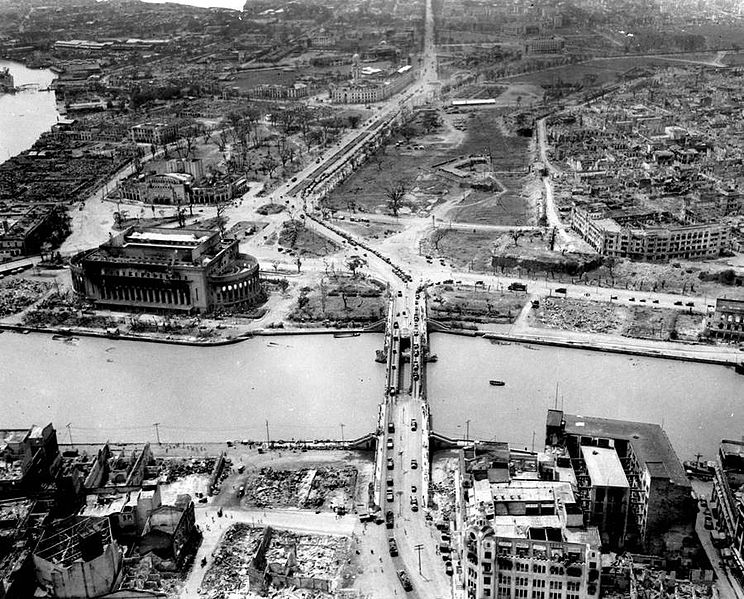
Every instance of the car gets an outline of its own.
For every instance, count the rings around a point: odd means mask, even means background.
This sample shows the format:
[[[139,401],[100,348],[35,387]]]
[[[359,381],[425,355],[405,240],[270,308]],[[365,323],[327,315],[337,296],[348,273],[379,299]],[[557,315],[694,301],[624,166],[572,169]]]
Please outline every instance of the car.
[[[417,491],[417,486],[415,485],[411,485],[411,491],[412,493],[416,493]]]
[[[705,516],[704,523],[704,528],[707,530],[712,530],[713,528],[713,522],[711,517],[709,516]]]
[[[387,461],[387,469],[389,470],[393,470],[394,468],[394,463],[392,458],[388,458]]]
[[[417,469],[418,467],[418,463],[416,459],[412,459],[411,462],[411,469]]]
[[[394,501],[394,497],[393,492],[392,490],[387,490],[386,495],[386,499],[388,502],[392,502]]]
[[[398,549],[397,544],[394,538],[390,537],[388,541],[389,552],[392,557],[394,557],[398,555]]]
[[[707,508],[708,507],[708,503],[706,499],[704,498],[700,498],[699,502],[701,507],[703,508]]]
[[[642,303],[646,303],[647,300],[642,298],[643,299],[638,300]]]
[[[392,478],[388,478],[386,481],[387,488],[388,487],[393,487],[394,482]]]
[[[446,575],[451,576],[452,576],[454,571],[453,570],[452,562],[448,560],[445,564],[445,571]]]
[[[635,298],[633,297],[632,297],[627,300],[630,302],[635,302]]]
[[[403,295],[401,290],[399,290],[397,294],[399,296],[397,297],[402,297]]]
[[[392,422],[388,422],[387,429],[389,433],[394,433],[395,431],[395,426],[393,422],[391,421]]]
[[[681,301],[675,301],[674,304],[676,306],[682,306],[683,304],[683,302]]]
[[[394,527],[394,515],[391,509],[386,512],[385,522],[386,524],[386,528],[391,529]]]
[[[417,512],[419,508],[417,498],[413,496],[411,496],[410,502],[411,506],[411,509],[413,512]]]
[[[417,429],[417,423],[416,419],[412,419],[411,422],[411,431],[416,431]],[[416,352],[416,355],[418,355],[418,352]]]
[[[651,301],[653,302],[651,303],[655,304],[659,304],[659,300],[657,299]]]
[[[387,441],[386,445],[387,449],[393,449],[394,445],[394,442],[392,438],[388,438]]]
[[[689,303],[684,304],[688,307],[694,307],[694,302],[687,302]]]
[[[413,587],[411,582],[405,570],[399,570],[397,573],[399,579],[403,587],[406,592],[411,591]]]

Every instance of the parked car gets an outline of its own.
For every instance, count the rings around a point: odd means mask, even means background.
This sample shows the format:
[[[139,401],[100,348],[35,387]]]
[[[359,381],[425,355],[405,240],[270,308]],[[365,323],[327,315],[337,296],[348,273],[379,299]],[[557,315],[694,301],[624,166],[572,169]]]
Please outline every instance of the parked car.
[[[399,579],[405,591],[407,592],[412,590],[412,584],[405,570],[399,570],[397,573]]]
[[[390,537],[388,541],[389,550],[390,556],[394,557],[398,555],[398,549],[397,544],[394,538]]]
[[[418,467],[418,463],[416,459],[412,459],[411,462],[411,469],[417,469]]]
[[[704,523],[704,528],[707,530],[712,530],[713,528],[713,521],[711,517],[712,516],[705,516]]]
[[[394,497],[393,492],[391,489],[388,489],[386,493],[386,499],[388,502],[392,502],[394,501]]]
[[[417,429],[417,423],[416,419],[412,419],[411,422],[411,431],[416,431]],[[417,353],[418,355],[418,352]]]
[[[453,575],[453,571],[452,562],[448,560],[445,564],[445,572],[448,576],[452,576]]]
[[[387,469],[389,470],[393,470],[394,468],[394,463],[392,458],[388,458],[387,461]]]
[[[392,438],[390,437],[388,437],[386,445],[387,449],[393,449],[394,445],[394,442]]]

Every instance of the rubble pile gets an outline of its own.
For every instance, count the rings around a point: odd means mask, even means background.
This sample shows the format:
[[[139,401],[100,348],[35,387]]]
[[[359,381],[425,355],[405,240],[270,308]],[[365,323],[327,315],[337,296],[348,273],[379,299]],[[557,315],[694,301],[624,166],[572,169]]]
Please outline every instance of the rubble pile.
[[[201,585],[202,591],[212,597],[223,597],[227,593],[238,591],[248,585],[247,567],[257,551],[263,532],[263,528],[254,528],[242,523],[237,523],[230,527],[225,533],[218,548],[215,550],[213,563],[204,577]]]
[[[538,324],[546,327],[585,332],[611,334],[620,334],[629,316],[626,310],[614,304],[563,299],[547,298],[540,303],[540,307],[533,311],[534,317]]]
[[[270,467],[261,468],[258,472],[247,477],[245,483],[245,502],[256,507],[273,506],[318,508],[333,503],[334,507],[343,507],[347,510],[352,505],[358,472],[354,466],[346,466],[341,468],[325,467],[314,469],[305,468],[297,470],[275,470]],[[308,493],[307,486],[310,478],[312,482]]]
[[[140,559],[126,559],[121,588],[156,591],[165,593],[168,598],[175,598],[179,596],[183,583],[182,577],[177,571],[176,564],[172,561],[162,559],[152,553],[148,553]]]
[[[339,573],[342,566],[345,562],[349,547],[349,540],[345,537],[338,537],[315,535],[297,534],[285,531],[275,531],[272,537],[271,544],[266,553],[267,564],[275,564],[282,567],[286,564],[293,547],[296,553],[298,573],[310,577],[322,579],[332,579]]]
[[[702,599],[714,596],[713,572],[709,570],[690,570],[690,579],[678,579],[675,571],[667,572],[646,564],[636,563],[628,554],[622,555],[610,554],[603,558],[603,596],[609,599],[627,599],[633,597],[640,599]]]
[[[51,288],[51,284],[43,282],[34,281],[23,279],[14,278],[0,282],[0,317],[4,317],[10,315],[18,313],[40,299],[40,296]]]
[[[191,459],[185,458],[166,458],[158,459],[158,468],[161,478],[167,483],[171,483],[178,479],[194,474],[205,475],[210,475],[215,467],[216,459],[212,457]],[[226,469],[229,475],[229,467]]]

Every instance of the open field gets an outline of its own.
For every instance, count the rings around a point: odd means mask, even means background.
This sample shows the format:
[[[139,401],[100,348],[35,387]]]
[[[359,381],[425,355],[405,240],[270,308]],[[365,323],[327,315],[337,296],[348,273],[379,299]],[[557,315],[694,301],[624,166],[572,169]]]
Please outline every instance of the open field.
[[[542,71],[520,75],[509,79],[511,81],[529,83],[542,86],[549,86],[559,83],[583,84],[587,80],[587,76],[591,78],[596,77],[592,85],[599,86],[616,80],[624,73],[636,67],[674,66],[674,62],[654,57],[635,57],[629,56],[620,58],[598,59],[579,64],[567,65],[546,69]]]
[[[446,124],[426,135],[418,124],[414,126],[418,133],[408,140],[402,137],[392,138],[390,143],[369,160],[333,192],[327,201],[334,210],[357,210],[361,212],[384,214],[390,213],[386,191],[392,181],[402,181],[408,190],[399,213],[426,216],[435,206],[460,196],[462,191],[455,183],[447,180],[437,173],[434,165],[462,155],[490,153],[493,158],[493,168],[508,190],[503,194],[478,193],[477,202],[472,208],[455,211],[451,220],[459,222],[486,222],[490,224],[522,224],[528,221],[528,208],[520,194],[527,168],[529,139],[504,134],[503,110],[479,110],[471,115],[446,116],[448,120],[457,120],[466,130],[465,136]]]
[[[339,246],[328,239],[311,230],[307,229],[302,221],[296,220],[284,221],[278,240],[280,248],[284,248],[294,255],[304,256],[323,257],[335,253],[339,250]]]
[[[532,310],[529,317],[530,322],[539,327],[625,336],[635,338],[667,340],[682,338],[686,340],[697,341],[704,330],[704,315],[699,313],[691,314],[682,314],[677,310],[658,308],[646,305],[628,306],[610,302],[598,302],[551,297],[542,300],[539,307]]]
[[[358,276],[356,278],[344,275],[331,274],[322,277],[316,286],[301,288],[297,303],[288,318],[296,323],[323,323],[351,326],[371,323],[385,317],[387,305],[383,284],[371,279]]]
[[[447,323],[459,322],[480,323],[512,323],[519,314],[526,300],[524,295],[506,291],[491,290],[480,286],[464,286],[455,284],[434,285],[428,288],[429,298],[429,313],[432,318]]]

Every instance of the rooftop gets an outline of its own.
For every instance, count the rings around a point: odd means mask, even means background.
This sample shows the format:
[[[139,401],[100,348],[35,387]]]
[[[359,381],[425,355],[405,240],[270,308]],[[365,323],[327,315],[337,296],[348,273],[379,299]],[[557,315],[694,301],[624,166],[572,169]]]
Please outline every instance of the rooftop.
[[[629,484],[616,451],[613,449],[588,446],[582,446],[581,451],[593,486],[628,488]]]
[[[564,414],[566,434],[596,437],[611,439],[621,439],[629,441],[638,460],[649,468],[649,472],[652,477],[667,477],[676,484],[689,487],[690,483],[680,462],[665,432],[659,425],[655,424]],[[665,466],[663,471],[658,467],[659,462]]]

